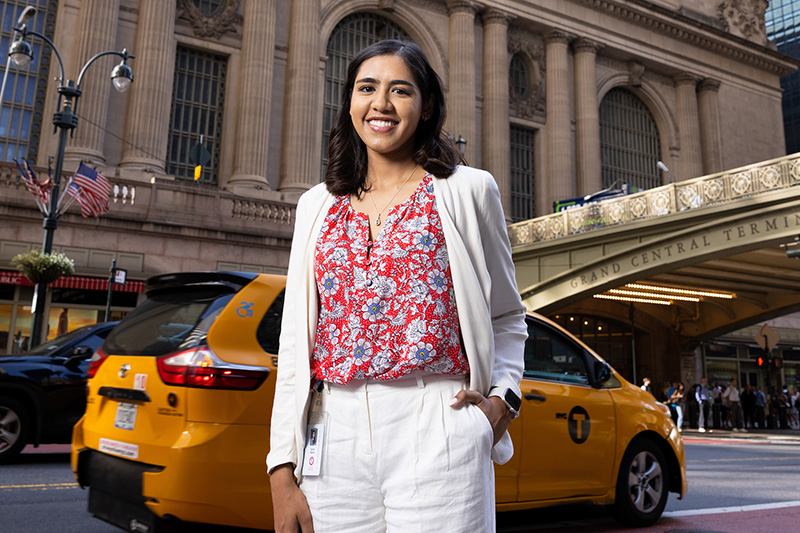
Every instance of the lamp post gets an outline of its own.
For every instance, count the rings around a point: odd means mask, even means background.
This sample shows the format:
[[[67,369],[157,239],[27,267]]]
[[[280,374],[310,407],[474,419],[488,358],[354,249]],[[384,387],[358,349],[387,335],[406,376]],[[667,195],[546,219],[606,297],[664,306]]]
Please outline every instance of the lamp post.
[[[127,64],[127,60],[136,57],[125,50],[119,51],[107,51],[96,54],[83,65],[76,82],[65,78],[65,72],[61,55],[53,42],[45,35],[28,29],[26,22],[35,14],[35,8],[27,6],[14,29],[15,38],[9,48],[9,56],[16,67],[25,67],[29,65],[33,57],[31,45],[25,40],[29,36],[34,36],[43,40],[54,52],[58,60],[60,71],[57,110],[53,116],[54,130],[59,132],[58,145],[53,178],[53,186],[50,192],[50,205],[43,222],[44,234],[42,253],[47,254],[51,253],[55,231],[58,225],[58,208],[63,162],[68,132],[77,127],[78,117],[76,113],[78,100],[81,95],[81,84],[88,68],[99,58],[109,55],[121,56],[122,61],[112,69],[111,78],[115,89],[120,92],[127,90],[133,80],[132,70]],[[32,348],[40,343],[44,320],[44,311],[47,283],[36,283],[32,305],[33,311],[33,321],[29,344]]]

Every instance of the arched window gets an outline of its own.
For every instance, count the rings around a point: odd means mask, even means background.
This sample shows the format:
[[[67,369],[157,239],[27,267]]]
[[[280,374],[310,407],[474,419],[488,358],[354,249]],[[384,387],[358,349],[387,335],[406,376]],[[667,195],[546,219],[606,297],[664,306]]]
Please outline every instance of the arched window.
[[[627,88],[614,88],[607,93],[599,108],[600,122],[602,181],[603,188],[610,187],[619,179],[616,189],[623,183],[628,183],[642,189],[647,189],[660,186],[662,182],[656,163],[661,159],[660,136],[656,123],[651,112],[641,99]]]
[[[327,169],[329,133],[338,113],[341,94],[346,77],[346,69],[351,59],[360,51],[367,46],[383,39],[391,39],[410,40],[409,36],[401,27],[387,19],[378,15],[367,13],[360,13],[351,15],[341,20],[333,31],[327,45],[327,59],[324,90],[322,160],[322,177]]]

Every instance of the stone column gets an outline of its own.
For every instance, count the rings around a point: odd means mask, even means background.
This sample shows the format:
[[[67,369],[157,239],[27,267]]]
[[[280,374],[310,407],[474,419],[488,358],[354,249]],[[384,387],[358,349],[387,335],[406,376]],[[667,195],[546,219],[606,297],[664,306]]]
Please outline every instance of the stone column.
[[[476,158],[478,143],[476,124],[476,107],[475,102],[476,84],[475,61],[475,19],[476,9],[473,3],[465,0],[448,0],[449,24],[448,51],[449,73],[447,102],[448,108],[447,130],[456,140],[460,134],[467,142],[465,157],[470,164],[476,164]]]
[[[574,81],[575,89],[574,102],[576,126],[575,131],[575,163],[578,194],[583,195],[590,194],[602,189],[599,108],[596,77],[596,56],[599,49],[598,44],[585,39],[580,39],[573,45],[574,51]]]
[[[700,125],[700,132],[703,162],[703,173],[707,175],[723,171],[722,164],[721,132],[720,127],[719,96],[720,80],[705,79],[699,83],[698,92],[698,102]]]
[[[510,217],[510,138],[509,115],[509,68],[508,45],[508,15],[494,9],[490,9],[482,15],[484,24],[483,75],[482,81],[484,102],[482,117],[482,167],[493,174],[501,194],[501,201],[506,215]]]
[[[320,103],[318,97],[320,32],[319,27],[320,0],[292,0],[290,10],[288,53],[283,114],[283,129],[279,178],[281,191],[305,191],[320,182],[320,161],[321,153],[318,148],[320,135],[319,127]]]
[[[234,147],[234,167],[233,174],[228,181],[226,188],[234,192],[255,187],[270,188],[267,180],[270,112],[275,42],[275,0],[245,0],[244,11],[240,88],[238,99],[237,129]]]
[[[698,78],[688,73],[684,73],[676,76],[677,116],[679,131],[680,146],[679,169],[678,174],[675,178],[679,180],[687,180],[703,175],[703,162],[701,154],[700,135],[698,116],[698,104],[696,90]]]
[[[558,30],[554,30],[545,35],[546,49],[546,162],[546,173],[543,179],[537,181],[537,197],[542,199],[538,205],[538,213],[552,213],[552,201],[574,197],[572,166],[572,151],[569,92],[569,73],[568,52],[569,38],[567,34]]]
[[[107,133],[100,128],[105,126],[107,116],[109,93],[112,89],[110,74],[112,67],[122,59],[111,55],[99,59],[87,70],[81,83],[82,95],[78,101],[77,113],[83,117],[66,147],[65,156],[70,159],[78,159],[97,164],[106,163],[102,145]],[[116,43],[117,24],[119,8],[119,0],[84,0],[81,4],[79,14],[79,30],[76,34],[78,45],[78,52],[74,75],[78,77],[80,68],[97,53],[114,50]],[[71,75],[68,71],[65,76],[70,79]]]
[[[169,131],[169,123],[175,59],[174,28],[176,2],[158,0],[140,0],[135,47],[132,51],[136,56],[134,70],[134,82],[131,86],[123,137],[131,144],[124,144],[120,167],[147,168],[164,175]]]

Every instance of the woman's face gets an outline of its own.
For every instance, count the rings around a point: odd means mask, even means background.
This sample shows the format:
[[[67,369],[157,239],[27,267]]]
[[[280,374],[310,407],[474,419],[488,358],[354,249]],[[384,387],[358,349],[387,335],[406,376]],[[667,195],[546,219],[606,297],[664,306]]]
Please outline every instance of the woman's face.
[[[411,72],[402,58],[396,55],[384,55],[371,58],[362,63],[357,73],[351,97],[350,110],[351,119],[356,132],[366,146],[370,157],[378,155],[397,160],[407,159],[413,155],[415,133],[422,116],[429,113],[433,103],[423,104],[421,93]]]

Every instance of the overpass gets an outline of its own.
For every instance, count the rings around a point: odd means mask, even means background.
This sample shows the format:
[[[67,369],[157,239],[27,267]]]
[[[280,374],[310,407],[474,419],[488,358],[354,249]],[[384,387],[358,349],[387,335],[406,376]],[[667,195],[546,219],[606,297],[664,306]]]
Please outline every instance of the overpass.
[[[671,289],[677,297],[658,300],[664,305],[640,303],[634,305],[673,331],[682,347],[772,318],[800,310],[800,260],[787,258],[785,246],[797,242],[800,231],[800,153],[716,174],[692,179],[510,225],[509,232],[519,288],[527,308],[547,315],[572,306],[589,305],[599,309],[597,297],[638,298],[629,292],[649,293],[656,289],[631,289],[628,284]],[[685,300],[677,299],[700,289],[710,293]],[[716,297],[728,293],[731,299]]]

